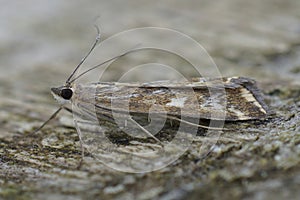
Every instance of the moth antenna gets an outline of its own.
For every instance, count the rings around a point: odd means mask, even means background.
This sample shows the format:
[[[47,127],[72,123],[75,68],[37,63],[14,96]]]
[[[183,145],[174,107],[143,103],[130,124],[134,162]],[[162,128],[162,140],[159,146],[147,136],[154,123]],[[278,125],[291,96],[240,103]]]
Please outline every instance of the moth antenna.
[[[94,43],[88,52],[81,60],[74,70],[71,74],[66,81],[66,84],[68,85],[72,82],[70,81],[71,79],[78,70],[80,67],[85,61],[94,49],[100,40],[100,30],[98,26],[94,25],[96,29],[97,33],[97,35],[96,39]]]
[[[68,81],[69,84],[73,83],[76,80],[87,73],[101,66],[114,60],[124,56],[130,53],[135,52],[141,49],[135,48],[134,48],[130,50],[118,55],[107,60],[83,72],[70,81]]]
[[[53,119],[57,116],[57,114],[64,108],[61,107],[51,115],[48,120],[44,122],[41,126],[31,133],[33,134],[37,133],[39,131],[47,124]]]

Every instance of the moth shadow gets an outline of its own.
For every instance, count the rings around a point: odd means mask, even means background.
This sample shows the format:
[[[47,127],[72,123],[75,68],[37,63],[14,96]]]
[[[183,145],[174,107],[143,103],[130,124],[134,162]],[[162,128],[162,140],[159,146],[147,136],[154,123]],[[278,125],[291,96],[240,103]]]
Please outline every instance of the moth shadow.
[[[181,119],[176,120],[168,118],[167,119],[158,117],[154,119],[149,120],[148,115],[135,113],[131,119],[135,121],[136,124],[132,125],[128,120],[128,117],[121,120],[116,120],[112,118],[103,120],[99,119],[100,126],[105,126],[105,130],[104,134],[113,144],[122,145],[130,145],[131,142],[136,141],[142,143],[155,143],[157,142],[153,137],[162,142],[167,143],[172,142],[175,138],[178,133],[196,136],[199,137],[205,137],[212,120],[206,119],[198,119],[195,124],[195,119],[188,119],[190,123],[194,123],[194,127],[189,124],[184,124],[180,121]],[[204,127],[208,127],[208,128],[197,127],[195,126],[199,124]],[[163,122],[156,125],[153,121],[158,122],[156,121]],[[120,121],[124,121],[124,123],[120,125]],[[152,136],[147,135],[151,134]]]

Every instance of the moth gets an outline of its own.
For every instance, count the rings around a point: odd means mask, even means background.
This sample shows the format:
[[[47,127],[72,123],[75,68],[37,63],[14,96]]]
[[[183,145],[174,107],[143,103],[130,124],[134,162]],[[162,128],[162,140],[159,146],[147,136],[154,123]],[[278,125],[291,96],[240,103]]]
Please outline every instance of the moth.
[[[268,106],[264,103],[262,94],[258,89],[255,83],[252,79],[241,77],[233,77],[227,78],[207,80],[202,78],[195,78],[191,81],[178,82],[162,81],[141,84],[135,83],[102,82],[83,85],[78,85],[74,84],[62,86],[57,88],[52,88],[52,93],[60,102],[65,101],[72,103],[76,101],[79,107],[84,111],[84,115],[88,116],[90,112],[96,111],[98,121],[113,122],[114,120],[113,112],[123,116],[124,121],[130,117],[135,117],[140,120],[139,124],[143,123],[143,118],[145,122],[152,107],[156,107],[161,108],[151,112],[158,118],[160,118],[161,111],[167,112],[167,119],[198,126],[202,128],[208,127],[190,123],[189,119],[198,118],[209,120],[242,121],[249,120],[264,120],[268,115]],[[216,82],[222,81],[224,88],[226,100],[226,104],[221,110],[217,104],[222,104],[223,99],[219,97],[215,99],[215,95],[211,96],[209,91],[215,89]],[[190,94],[189,90],[193,90],[193,95]]]
[[[267,118],[269,113],[268,108],[264,101],[263,97],[254,80],[243,77],[219,78],[193,78],[192,80],[174,81],[159,81],[147,83],[133,83],[101,82],[86,84],[77,84],[75,81],[81,77],[104,64],[135,51],[136,49],[131,50],[103,62],[77,75],[75,74],[99,42],[100,37],[99,34],[90,50],[77,66],[68,78],[63,86],[51,88],[51,92],[60,104],[60,108],[40,127],[36,131],[41,129],[63,109],[64,109],[84,118],[83,123],[87,123],[87,127],[89,121],[97,122],[96,124],[113,128],[136,127],[133,129],[160,144],[161,140],[152,133],[155,127],[146,127],[149,122],[149,115],[152,114],[152,120],[157,119],[157,122],[168,122],[172,127],[172,122],[182,123],[188,126],[200,128],[217,129],[223,129],[216,127],[210,127],[201,124],[199,120],[230,121],[261,120]],[[79,108],[76,112],[66,106],[69,102]],[[82,136],[79,133],[80,141]]]

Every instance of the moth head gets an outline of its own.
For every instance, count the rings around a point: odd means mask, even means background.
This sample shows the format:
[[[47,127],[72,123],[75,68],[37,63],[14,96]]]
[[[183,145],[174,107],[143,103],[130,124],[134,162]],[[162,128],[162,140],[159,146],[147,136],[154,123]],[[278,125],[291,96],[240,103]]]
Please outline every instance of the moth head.
[[[70,102],[71,99],[73,95],[73,89],[70,87],[64,86],[60,86],[62,87],[52,88],[51,89],[52,94],[57,101],[61,104],[64,104]]]

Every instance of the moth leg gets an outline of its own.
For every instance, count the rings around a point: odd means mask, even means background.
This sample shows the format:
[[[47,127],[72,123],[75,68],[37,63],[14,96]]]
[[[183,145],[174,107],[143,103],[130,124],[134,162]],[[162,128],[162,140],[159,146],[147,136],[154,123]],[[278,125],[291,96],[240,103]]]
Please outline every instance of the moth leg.
[[[147,130],[134,120],[133,120],[131,116],[128,118],[132,123],[134,123],[136,125],[144,132],[150,137],[152,138],[157,142],[162,145],[164,144],[154,136]]]
[[[47,124],[53,119],[57,116],[57,115],[62,109],[62,107],[60,107],[57,111],[52,114],[47,121],[46,121],[38,128],[34,131],[31,133],[33,134],[37,133],[39,131]]]
[[[79,115],[78,113],[67,107],[64,107],[62,108],[72,114]]]
[[[85,151],[82,141],[81,132],[78,132],[79,131],[81,130],[77,130],[77,133],[79,139],[81,151],[81,157],[80,161],[77,166],[77,169],[80,169],[83,163],[84,159],[84,155]],[[63,107],[63,109],[64,109],[69,112],[69,113],[74,114],[74,111],[71,109],[67,107]]]
[[[63,107],[63,109],[64,109],[70,113],[73,114],[73,113],[72,109],[71,109],[67,107]]]
[[[79,140],[80,142],[81,154],[81,158],[79,163],[77,167],[77,169],[80,169],[83,163],[84,159],[84,155],[85,151],[82,141],[81,134],[78,133]]]

